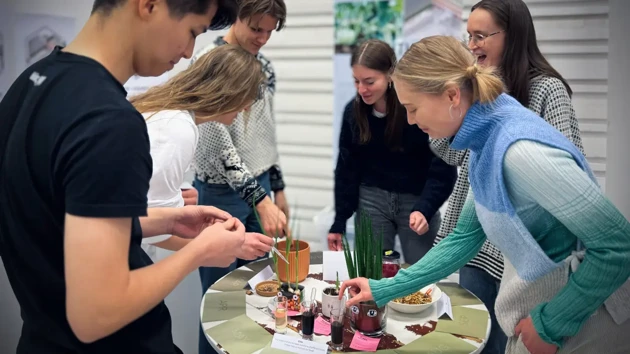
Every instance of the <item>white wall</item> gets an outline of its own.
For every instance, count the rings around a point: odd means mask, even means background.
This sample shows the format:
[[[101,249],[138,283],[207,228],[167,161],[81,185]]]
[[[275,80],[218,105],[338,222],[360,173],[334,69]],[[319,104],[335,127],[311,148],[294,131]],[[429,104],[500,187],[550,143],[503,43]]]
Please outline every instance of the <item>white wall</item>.
[[[630,219],[630,157],[628,153],[630,149],[630,119],[627,101],[630,95],[630,67],[627,62],[630,57],[630,43],[623,32],[627,33],[630,28],[628,21],[630,17],[630,3],[626,0],[609,0],[610,11],[609,20],[610,29],[608,61],[608,71],[610,75],[608,82],[608,105],[607,160],[607,194],[624,215],[626,219]]]

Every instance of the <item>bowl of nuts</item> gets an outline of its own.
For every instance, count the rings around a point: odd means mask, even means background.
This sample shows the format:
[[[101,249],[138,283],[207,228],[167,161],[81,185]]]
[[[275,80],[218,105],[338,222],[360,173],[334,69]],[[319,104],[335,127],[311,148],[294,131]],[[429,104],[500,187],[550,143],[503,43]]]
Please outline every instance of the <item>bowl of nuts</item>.
[[[411,314],[418,313],[426,310],[439,300],[442,295],[441,289],[434,284],[432,284],[409,295],[399,298],[393,300],[388,303],[389,307],[396,311]]]
[[[258,295],[265,297],[270,297],[275,296],[277,295],[279,286],[277,281],[271,280],[267,281],[263,281],[256,285],[255,290]]]

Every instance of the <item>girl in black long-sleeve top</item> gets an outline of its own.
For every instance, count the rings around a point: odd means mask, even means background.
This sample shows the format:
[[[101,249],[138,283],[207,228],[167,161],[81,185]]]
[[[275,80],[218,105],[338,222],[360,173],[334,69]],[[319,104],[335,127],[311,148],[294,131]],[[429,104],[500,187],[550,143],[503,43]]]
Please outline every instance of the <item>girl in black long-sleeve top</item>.
[[[395,53],[387,43],[377,40],[368,40],[356,49],[351,60],[357,95],[345,108],[339,142],[339,153],[335,175],[335,220],[328,234],[329,250],[341,250],[341,234],[345,232],[346,221],[359,209],[366,211],[371,216],[374,232],[383,232],[384,249],[394,249],[395,235],[399,235],[405,261],[412,264],[422,257],[431,247],[441,221],[438,210],[451,194],[457,175],[457,170],[436,157],[430,149],[428,135],[415,126],[406,124],[405,109],[399,102],[389,76],[395,64]]]

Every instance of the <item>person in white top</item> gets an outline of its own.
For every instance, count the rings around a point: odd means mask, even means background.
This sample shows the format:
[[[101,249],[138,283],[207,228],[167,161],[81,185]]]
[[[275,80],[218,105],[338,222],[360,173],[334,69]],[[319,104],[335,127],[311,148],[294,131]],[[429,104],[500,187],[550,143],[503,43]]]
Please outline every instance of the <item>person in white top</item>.
[[[197,124],[231,124],[239,112],[247,110],[260,96],[265,80],[260,63],[248,52],[237,46],[227,45],[213,49],[197,60],[188,68],[178,74],[162,85],[156,86],[141,94],[131,97],[130,101],[139,112],[145,117],[153,162],[153,171],[148,194],[148,207],[183,207],[185,203],[181,188],[185,183],[185,174],[193,160],[198,138]],[[167,250],[177,251],[191,241],[170,234],[143,239],[145,244],[151,244]],[[154,248],[144,246],[153,258],[157,257]]]

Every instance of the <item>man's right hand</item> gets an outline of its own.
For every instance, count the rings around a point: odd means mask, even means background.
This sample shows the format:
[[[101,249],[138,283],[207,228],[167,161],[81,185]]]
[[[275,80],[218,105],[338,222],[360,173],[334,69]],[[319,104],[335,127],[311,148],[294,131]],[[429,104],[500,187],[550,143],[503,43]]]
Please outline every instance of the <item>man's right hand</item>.
[[[237,255],[239,259],[248,260],[254,260],[267,254],[270,252],[274,242],[273,238],[257,233],[245,233],[245,241],[242,245]]]
[[[199,260],[200,266],[213,267],[227,267],[233,263],[239,255],[239,253],[245,243],[246,237],[245,228],[238,218],[231,218],[224,222],[218,222],[204,229],[188,246],[195,247],[196,252],[200,258]]]
[[[271,237],[256,233],[246,233],[244,225],[236,218],[232,218],[224,222],[218,222],[202,231],[193,241],[197,246],[201,256],[201,266],[226,267],[233,263],[237,258],[248,260],[253,260],[270,252],[274,241]]]
[[[285,214],[275,205],[271,199],[267,196],[260,202],[256,205],[256,209],[259,215],[262,225],[262,227],[266,235],[270,237],[284,237],[286,233],[287,222]]]
[[[342,234],[336,233],[329,233],[327,238],[328,242],[328,249],[331,251],[339,251],[343,250],[342,238]]]

